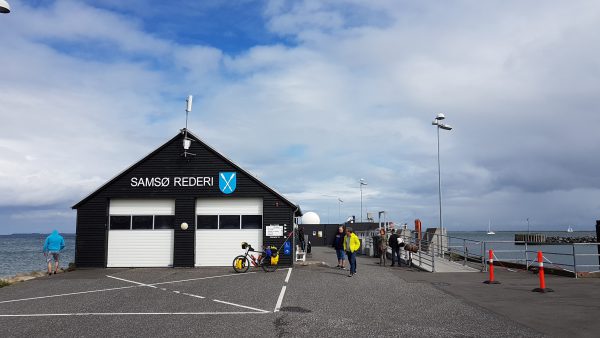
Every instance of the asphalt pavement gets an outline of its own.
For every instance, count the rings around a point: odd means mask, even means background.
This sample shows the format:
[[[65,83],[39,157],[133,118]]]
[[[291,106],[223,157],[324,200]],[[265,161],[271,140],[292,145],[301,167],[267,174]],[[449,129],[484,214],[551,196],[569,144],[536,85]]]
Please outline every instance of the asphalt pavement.
[[[133,336],[259,336],[273,337],[318,336],[336,337],[343,336],[418,336],[523,337],[556,336],[592,336],[595,322],[591,318],[598,314],[598,283],[564,278],[557,283],[551,277],[547,284],[556,286],[555,294],[534,294],[529,290],[534,284],[536,276],[498,271],[498,279],[506,279],[506,283],[489,286],[481,283],[485,276],[481,273],[433,274],[404,267],[380,267],[375,258],[358,257],[358,274],[349,279],[348,272],[330,266],[335,264],[335,253],[329,248],[314,248],[307,266],[295,265],[292,270],[282,269],[272,273],[255,270],[238,275],[229,267],[182,269],[161,268],[81,270],[20,283],[0,289],[0,325],[3,337],[24,336],[64,336],[68,337]],[[562,311],[577,311],[549,324],[553,317],[541,321],[542,315],[526,316],[533,308],[552,309],[557,301],[556,316]],[[580,298],[586,296],[586,288],[595,289],[583,306],[567,296],[560,283],[577,286]],[[557,331],[553,326],[572,327]]]

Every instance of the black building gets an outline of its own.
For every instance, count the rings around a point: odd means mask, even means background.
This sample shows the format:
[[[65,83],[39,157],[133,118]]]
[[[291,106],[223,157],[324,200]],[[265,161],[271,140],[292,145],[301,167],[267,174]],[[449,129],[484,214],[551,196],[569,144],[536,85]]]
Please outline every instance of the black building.
[[[182,267],[205,266],[231,266],[234,257],[242,251],[240,245],[244,240],[258,250],[264,245],[282,246],[293,227],[294,217],[299,216],[301,209],[206,144],[186,129],[73,206],[77,211],[75,264],[79,267],[152,267],[165,266]],[[292,265],[293,252],[288,255],[281,253],[280,265]],[[190,146],[184,151],[184,142]]]

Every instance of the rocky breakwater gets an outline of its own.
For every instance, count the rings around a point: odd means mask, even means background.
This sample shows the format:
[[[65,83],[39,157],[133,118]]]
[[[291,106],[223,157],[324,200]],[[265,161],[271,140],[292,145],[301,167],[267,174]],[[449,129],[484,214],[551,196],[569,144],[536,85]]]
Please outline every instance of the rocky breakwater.
[[[551,236],[546,238],[546,242],[544,243],[553,244],[563,244],[584,243],[596,243],[598,239],[594,236],[571,237],[554,236]]]

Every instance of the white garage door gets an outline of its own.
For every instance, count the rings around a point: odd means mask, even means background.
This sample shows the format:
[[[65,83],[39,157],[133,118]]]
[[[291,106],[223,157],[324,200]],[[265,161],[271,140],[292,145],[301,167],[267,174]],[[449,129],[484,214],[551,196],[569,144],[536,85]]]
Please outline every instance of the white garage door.
[[[173,265],[174,221],[175,200],[115,199],[110,200],[109,215],[108,250],[107,259],[107,267],[165,267]]]
[[[222,199],[198,199],[196,205],[196,257],[195,262],[196,266],[231,266],[233,261],[234,257],[244,252],[240,244],[245,241],[258,250],[262,249],[263,237],[262,223],[263,203],[262,199],[241,199],[224,198]]]

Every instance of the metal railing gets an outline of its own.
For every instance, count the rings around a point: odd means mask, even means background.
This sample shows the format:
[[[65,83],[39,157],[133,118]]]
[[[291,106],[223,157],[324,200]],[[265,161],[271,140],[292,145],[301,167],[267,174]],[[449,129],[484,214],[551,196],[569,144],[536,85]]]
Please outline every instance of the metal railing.
[[[415,253],[409,254],[406,250],[402,250],[402,255],[405,260],[427,271],[435,272],[435,261],[434,257],[438,256],[455,262],[460,261],[464,265],[469,265],[482,271],[487,271],[488,249],[494,249],[494,260],[500,264],[505,263],[511,263],[513,267],[521,267],[526,270],[537,266],[536,256],[538,250],[541,250],[547,267],[565,271],[577,278],[582,273],[593,273],[600,272],[600,255],[597,251],[592,253],[600,244],[600,243],[579,243],[559,244],[555,243],[535,244],[519,241],[476,240],[446,235],[434,234],[429,240],[425,238],[418,240],[414,232],[410,231],[410,235],[403,235],[405,243],[417,245],[419,250]],[[379,235],[378,230],[356,231],[362,242],[362,253],[372,255],[377,251],[374,246],[373,237]]]
[[[431,241],[435,247],[432,251],[433,255],[444,257],[451,260],[461,259],[464,265],[470,264],[479,265],[482,271],[487,271],[488,250],[493,249],[496,262],[512,263],[516,266],[523,265],[524,269],[528,270],[533,266],[537,266],[536,256],[538,250],[542,251],[545,262],[551,264],[548,267],[568,272],[577,278],[583,273],[595,273],[600,272],[600,254],[595,249],[599,247],[600,243],[570,243],[566,244],[550,243],[531,244],[526,242],[518,241],[480,241],[451,236],[433,235],[444,239],[440,241],[436,240]],[[522,248],[515,248],[515,245],[522,245]],[[443,246],[444,240],[449,244]]]
[[[431,243],[425,240],[419,240],[410,235],[402,235],[405,245],[410,244],[416,245],[418,249],[416,253],[410,252],[406,250],[401,250],[401,258],[405,260],[409,266],[415,266],[426,271],[435,272],[435,260],[431,251],[427,249],[435,247]],[[372,256],[377,252],[377,248],[374,247],[373,237],[379,236],[379,231],[377,230],[359,231],[355,232],[361,241],[361,253]],[[391,248],[388,247],[387,251],[391,256]]]

